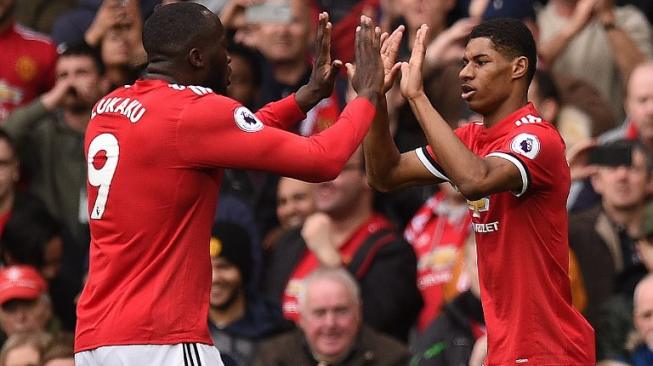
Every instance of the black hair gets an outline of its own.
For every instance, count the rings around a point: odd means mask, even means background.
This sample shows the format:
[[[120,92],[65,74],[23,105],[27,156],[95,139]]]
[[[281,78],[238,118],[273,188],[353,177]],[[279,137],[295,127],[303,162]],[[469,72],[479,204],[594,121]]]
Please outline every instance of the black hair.
[[[538,69],[535,73],[534,78],[536,82],[537,86],[537,93],[542,100],[547,99],[551,99],[559,103],[561,102],[561,98],[559,90],[550,72],[544,70]]]
[[[61,45],[60,53],[59,57],[76,56],[87,56],[92,59],[96,67],[97,71],[99,75],[104,75],[105,71],[105,66],[101,58],[99,50],[90,46],[84,42],[69,44]]]
[[[519,20],[508,18],[496,18],[487,20],[474,27],[469,36],[469,40],[476,38],[487,38],[492,41],[497,51],[504,55],[513,59],[524,55],[528,60],[527,81],[529,85],[536,71],[537,61],[537,56],[536,45],[532,34],[528,28]]]
[[[152,14],[146,21],[143,28],[142,42],[149,59],[154,56],[166,56],[172,58],[181,54],[190,49],[191,43],[200,36],[207,36],[211,33],[208,31],[212,25],[209,21],[211,19],[207,15],[208,9],[202,5],[191,2],[179,2],[157,7]],[[218,42],[217,38],[213,41]]]
[[[228,46],[227,50],[230,56],[240,56],[247,63],[249,67],[251,72],[254,85],[260,86],[262,82],[262,70],[261,61],[263,58],[261,54],[256,50],[246,46],[236,43],[231,42]]]
[[[40,269],[45,263],[44,255],[47,243],[55,237],[61,235],[62,227],[56,219],[51,216],[41,201],[33,197],[27,199],[17,200],[2,233],[0,252],[4,261],[9,255],[16,263],[23,264],[28,264]]]

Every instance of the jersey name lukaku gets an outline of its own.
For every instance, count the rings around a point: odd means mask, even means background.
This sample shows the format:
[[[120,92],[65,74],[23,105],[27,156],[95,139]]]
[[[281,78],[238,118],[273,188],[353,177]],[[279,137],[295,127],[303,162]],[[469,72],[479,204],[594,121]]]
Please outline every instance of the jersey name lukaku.
[[[260,169],[311,181],[328,179],[321,175],[324,170],[334,170],[364,137],[374,115],[374,106],[361,97],[347,105],[335,126],[309,139],[272,127],[286,128],[305,117],[292,96],[266,106],[255,114],[233,100],[216,94],[207,88],[172,84],[159,80],[139,80],[134,85],[120,88],[100,100],[94,108],[85,138],[85,150],[88,162],[88,190],[91,236],[89,277],[79,301],[75,348],[76,352],[112,345],[199,343],[213,344],[207,326],[211,271],[208,243],[222,176],[222,168]]]
[[[488,357],[485,365],[594,365],[594,330],[571,305],[570,281],[568,276],[569,256],[566,202],[570,184],[569,169],[564,156],[564,143],[554,126],[542,120],[532,105],[528,104],[491,128],[487,128],[481,123],[471,123],[456,130],[456,134],[464,144],[479,156],[506,159],[520,170],[523,185],[519,192],[505,192],[493,194],[468,204],[477,241],[479,274],[481,286],[481,294],[488,334]],[[416,152],[423,164],[437,177],[448,180],[446,172],[440,167],[429,148],[419,148]]]

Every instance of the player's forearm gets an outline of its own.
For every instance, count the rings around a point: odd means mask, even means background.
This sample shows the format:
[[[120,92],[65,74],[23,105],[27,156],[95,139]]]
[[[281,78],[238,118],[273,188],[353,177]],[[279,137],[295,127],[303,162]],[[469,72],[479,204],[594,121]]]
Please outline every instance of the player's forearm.
[[[272,102],[267,104],[257,111],[256,115],[265,125],[286,130],[291,128],[306,117],[306,114],[301,109],[296,100],[295,93],[278,101]]]
[[[437,158],[438,162],[444,170],[447,176],[463,195],[470,199],[482,197],[486,194],[483,188],[483,180],[488,174],[488,167],[485,162],[466,147],[455,134],[448,124],[432,106],[424,93],[419,96],[408,101],[427,138],[428,142]]]
[[[330,127],[318,134],[310,137],[309,158],[314,164],[308,163],[316,167],[319,173],[306,179],[300,177],[299,179],[315,182],[335,179],[351,156],[361,143],[367,132],[375,116],[375,106],[365,98],[358,97],[347,105],[336,122]]]
[[[397,148],[390,132],[387,109],[387,105],[385,97],[381,97],[377,106],[377,113],[370,129],[364,140],[364,150],[366,171],[368,182],[371,186],[377,190],[385,192],[395,189],[399,184],[392,180],[393,172],[400,163],[400,153]]]

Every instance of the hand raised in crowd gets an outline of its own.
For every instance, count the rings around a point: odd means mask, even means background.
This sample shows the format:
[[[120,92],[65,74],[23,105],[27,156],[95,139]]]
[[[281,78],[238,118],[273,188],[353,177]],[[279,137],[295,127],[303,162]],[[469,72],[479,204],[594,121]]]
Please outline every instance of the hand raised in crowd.
[[[331,37],[332,25],[329,21],[328,13],[324,12],[319,15],[319,22],[316,39],[315,54],[315,58],[310,78],[307,84],[301,87],[296,94],[296,100],[302,110],[306,112],[321,100],[328,97],[332,94],[335,82],[336,76],[343,63],[339,60],[331,60],[330,49],[331,51]]]
[[[425,44],[424,46],[428,31],[428,25],[422,25],[417,31],[411,55],[409,62],[403,62],[401,66],[401,72],[402,76],[400,84],[401,94],[408,100],[415,98],[423,94],[422,67],[425,55]]]
[[[461,60],[465,48],[464,41],[474,27],[480,23],[480,19],[476,18],[463,18],[456,22],[437,36],[427,47],[425,57],[425,74],[436,68],[453,61]]]
[[[589,154],[592,149],[599,145],[595,139],[588,139],[586,140],[580,141],[573,145],[567,150],[566,155],[567,161],[570,168],[571,181],[581,180],[585,179],[596,173],[598,166],[590,164]]]
[[[595,14],[597,10],[598,5],[603,0],[579,0],[576,5],[570,23],[571,31],[575,33],[581,30],[588,24]]]
[[[338,266],[342,263],[340,255],[331,237],[332,230],[332,222],[328,215],[318,212],[307,217],[302,228],[301,234],[307,246],[316,257],[322,265],[333,267]]]
[[[385,93],[391,89],[400,70],[401,64],[396,62],[396,61],[405,27],[401,25],[395,29],[392,34],[388,35],[388,33],[383,33],[381,37],[381,56],[384,72],[384,83],[383,92]]]
[[[375,27],[371,19],[365,16],[361,16],[361,21],[356,30],[355,53],[356,67],[348,63],[347,65],[348,73],[351,77],[351,85],[358,95],[366,97],[375,103],[378,96],[383,90],[385,77],[383,63],[380,52],[380,45],[381,31],[379,27]]]
[[[126,8],[120,0],[103,0],[91,24],[85,34],[84,38],[87,44],[94,47],[98,45],[100,40],[106,33],[110,29],[121,25],[128,20],[128,12]]]
[[[42,95],[41,100],[46,109],[52,111],[63,106],[67,98],[70,98],[87,103],[94,103],[100,96],[102,88],[88,80],[82,80],[64,76],[58,78],[53,88]]]

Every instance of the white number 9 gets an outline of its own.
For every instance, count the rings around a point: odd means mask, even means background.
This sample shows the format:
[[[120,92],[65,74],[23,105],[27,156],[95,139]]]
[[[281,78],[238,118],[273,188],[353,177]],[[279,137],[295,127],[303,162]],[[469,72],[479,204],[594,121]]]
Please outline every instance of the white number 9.
[[[90,185],[94,187],[99,187],[96,199],[90,217],[92,219],[101,219],[103,215],[105,208],[112,179],[116,169],[119,155],[119,146],[118,141],[113,134],[105,133],[97,136],[91,141],[88,150],[87,165],[88,163],[88,180]],[[106,152],[106,160],[102,167],[96,169],[93,163],[96,156],[101,151]]]

